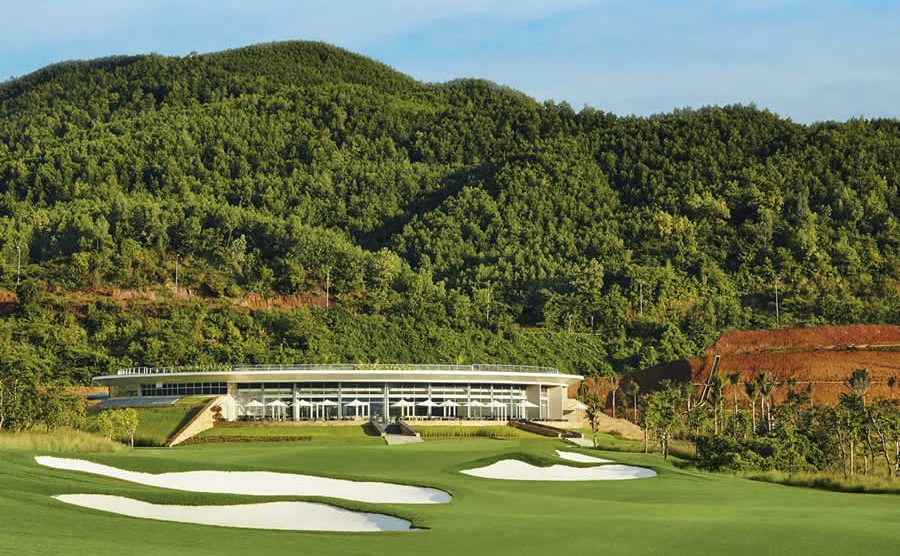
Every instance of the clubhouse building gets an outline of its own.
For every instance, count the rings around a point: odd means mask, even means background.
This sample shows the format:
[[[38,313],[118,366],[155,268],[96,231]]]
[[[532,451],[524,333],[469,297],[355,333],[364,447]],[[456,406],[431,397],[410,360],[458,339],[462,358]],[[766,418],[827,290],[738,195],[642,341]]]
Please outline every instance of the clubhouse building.
[[[223,419],[228,420],[249,419],[310,420],[389,418],[475,420],[498,419],[563,420],[578,407],[577,402],[568,398],[569,387],[581,383],[582,376],[561,373],[554,368],[505,365],[334,364],[316,365],[252,365],[221,367],[137,367],[121,369],[114,375],[94,377],[96,381],[109,387],[117,397],[139,398],[148,405],[185,396],[220,396]]]

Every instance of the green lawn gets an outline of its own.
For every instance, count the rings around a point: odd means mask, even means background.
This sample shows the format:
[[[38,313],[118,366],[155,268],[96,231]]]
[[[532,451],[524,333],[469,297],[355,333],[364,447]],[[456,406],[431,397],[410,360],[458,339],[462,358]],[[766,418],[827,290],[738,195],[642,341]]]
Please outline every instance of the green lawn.
[[[141,446],[163,446],[170,436],[174,433],[199,411],[208,398],[189,397],[180,399],[173,405],[161,407],[152,407],[136,408],[138,415],[138,426],[135,436],[135,444]]]
[[[209,495],[160,490],[95,476],[38,467],[33,460],[34,452],[0,450],[0,553],[61,556],[90,554],[173,555],[388,554],[392,556],[434,554],[503,555],[702,555],[895,554],[897,550],[900,497],[891,495],[847,494],[771,484],[682,470],[663,462],[658,456],[635,453],[581,451],[624,462],[654,467],[659,477],[629,481],[550,483],[488,480],[462,475],[457,471],[511,455],[551,462],[562,441],[540,438],[497,440],[480,438],[432,440],[423,443],[390,447],[363,436],[340,438],[335,433],[318,441],[289,443],[205,444],[172,449],[149,448],[108,454],[74,455],[121,467],[152,472],[211,469],[294,471],[345,478],[385,480],[444,488],[455,496],[450,504],[414,506],[407,505],[339,504],[406,517],[429,530],[404,533],[349,534],[283,532],[233,529],[128,518],[64,505],[49,497],[60,493],[103,493],[129,496],[159,503],[228,503],[268,498]]]

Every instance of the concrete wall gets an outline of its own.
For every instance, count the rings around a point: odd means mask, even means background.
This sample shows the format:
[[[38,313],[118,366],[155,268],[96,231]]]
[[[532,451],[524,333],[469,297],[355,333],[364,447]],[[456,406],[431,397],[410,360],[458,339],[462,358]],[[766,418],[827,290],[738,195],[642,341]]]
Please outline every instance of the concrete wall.
[[[193,418],[173,435],[166,444],[167,447],[175,446],[196,435],[206,430],[213,428],[215,421],[213,408],[218,406],[221,407],[223,403],[227,403],[226,396],[219,396],[211,400],[204,405]]]
[[[553,387],[548,389],[548,418],[553,419],[563,419],[563,410],[566,398],[567,389],[564,387]]]

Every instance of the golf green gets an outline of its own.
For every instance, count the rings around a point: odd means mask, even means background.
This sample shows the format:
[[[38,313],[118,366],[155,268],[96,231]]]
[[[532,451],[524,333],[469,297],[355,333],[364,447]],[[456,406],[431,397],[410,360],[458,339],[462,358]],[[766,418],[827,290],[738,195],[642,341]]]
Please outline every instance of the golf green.
[[[658,477],[623,481],[569,482],[531,482],[482,479],[458,473],[511,455],[557,461],[554,450],[565,446],[561,441],[546,439],[446,439],[393,447],[361,439],[335,438],[291,443],[204,444],[171,449],[142,449],[109,454],[53,454],[59,456],[86,459],[131,470],[153,472],[196,470],[265,470],[423,485],[444,489],[454,496],[449,504],[415,505],[368,504],[329,499],[338,506],[405,517],[426,530],[400,533],[310,533],[240,529],[137,519],[66,505],[50,496],[67,493],[117,494],[156,503],[207,504],[303,499],[202,494],[157,489],[96,476],[41,467],[34,462],[35,452],[0,451],[0,553],[60,556],[70,554],[178,555],[377,554],[391,555],[424,554],[510,555],[603,554],[744,554],[758,556],[765,554],[895,554],[900,540],[900,497],[893,495],[848,494],[777,485],[677,469],[655,455],[570,449],[625,463],[655,468]]]

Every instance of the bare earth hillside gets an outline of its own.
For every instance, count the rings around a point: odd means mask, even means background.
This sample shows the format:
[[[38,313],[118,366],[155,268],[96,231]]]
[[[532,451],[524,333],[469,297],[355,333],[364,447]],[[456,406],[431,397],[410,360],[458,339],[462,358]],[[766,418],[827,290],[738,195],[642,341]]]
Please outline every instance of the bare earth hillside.
[[[900,388],[889,389],[887,382],[890,377],[900,378],[900,325],[853,325],[781,330],[737,331],[724,333],[705,356],[671,362],[625,375],[623,385],[629,380],[638,380],[642,391],[653,390],[664,378],[679,383],[689,381],[701,388],[709,376],[716,355],[720,356],[718,372],[723,375],[740,371],[743,381],[763,372],[774,373],[780,382],[795,381],[800,388],[812,383],[812,397],[814,402],[834,402],[845,389],[842,382],[856,369],[868,369],[872,376],[872,385],[869,391],[869,397],[887,397],[900,395]],[[597,379],[597,387],[607,395],[607,406],[610,401],[607,380]],[[617,405],[621,406],[623,397],[621,390],[617,397]],[[786,389],[781,387],[775,397],[782,397]],[[731,399],[732,392],[726,387],[726,399]]]

